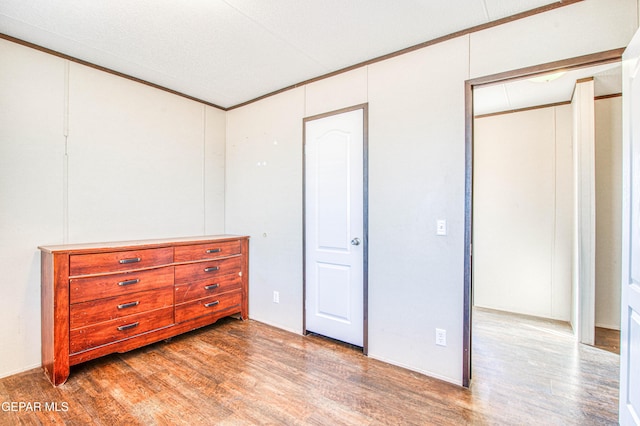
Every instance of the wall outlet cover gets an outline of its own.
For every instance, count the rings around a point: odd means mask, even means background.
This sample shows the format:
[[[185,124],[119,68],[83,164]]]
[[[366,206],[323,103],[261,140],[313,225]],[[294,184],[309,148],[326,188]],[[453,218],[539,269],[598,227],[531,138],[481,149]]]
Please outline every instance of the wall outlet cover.
[[[442,329],[436,328],[436,345],[441,346],[446,346],[446,330]]]

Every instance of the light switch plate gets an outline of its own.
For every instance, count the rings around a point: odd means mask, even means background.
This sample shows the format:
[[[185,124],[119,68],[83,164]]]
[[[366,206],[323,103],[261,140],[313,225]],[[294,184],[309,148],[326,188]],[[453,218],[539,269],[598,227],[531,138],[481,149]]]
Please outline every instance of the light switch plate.
[[[446,220],[440,219],[442,220],[437,220],[436,236],[437,235],[438,235],[442,236],[447,235],[447,224]]]

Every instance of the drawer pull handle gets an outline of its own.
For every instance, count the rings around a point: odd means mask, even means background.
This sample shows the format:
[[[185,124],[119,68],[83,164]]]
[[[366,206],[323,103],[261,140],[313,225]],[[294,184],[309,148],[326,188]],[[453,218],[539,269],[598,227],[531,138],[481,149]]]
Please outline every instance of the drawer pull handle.
[[[139,282],[141,280],[139,279],[133,279],[129,280],[118,282],[118,285],[121,286],[125,286],[135,284]]]
[[[215,306],[219,304],[220,302],[217,300],[209,303],[204,304],[204,307],[208,307],[207,308]]]
[[[122,264],[127,264],[136,263],[141,261],[141,258],[139,257],[135,257],[137,258],[133,258],[123,259],[119,260],[119,263]]]
[[[206,290],[212,290],[218,288],[220,284],[219,283],[215,283],[217,284],[208,285],[203,288]]]
[[[140,302],[138,301],[134,301],[136,302],[132,302],[121,304],[120,304],[116,307],[119,309],[123,309],[138,306]]]
[[[120,331],[124,331],[137,327],[139,324],[139,322],[134,322],[136,323],[133,323],[117,327],[118,330]]]
[[[206,253],[212,254],[213,253],[218,253],[222,251],[222,249],[221,248],[218,248],[214,249],[208,249],[207,248]]]
[[[220,269],[220,267],[216,266],[214,267],[208,267],[204,269],[204,272],[212,272],[216,271]]]

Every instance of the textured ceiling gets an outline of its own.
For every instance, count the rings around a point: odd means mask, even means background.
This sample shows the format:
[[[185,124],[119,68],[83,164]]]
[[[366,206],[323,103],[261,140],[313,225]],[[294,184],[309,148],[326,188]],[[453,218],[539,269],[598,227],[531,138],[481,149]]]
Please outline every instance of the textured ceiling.
[[[610,64],[581,68],[569,71],[552,81],[546,82],[533,81],[525,79],[478,88],[474,90],[474,115],[480,115],[513,110],[536,106],[571,101],[576,81],[580,79],[594,77],[594,83],[595,97],[622,93],[622,66],[619,62]]]
[[[348,0],[89,0],[1,0],[0,5],[0,33],[26,41],[224,107],[233,106],[294,84],[449,34],[559,1],[539,0]]]

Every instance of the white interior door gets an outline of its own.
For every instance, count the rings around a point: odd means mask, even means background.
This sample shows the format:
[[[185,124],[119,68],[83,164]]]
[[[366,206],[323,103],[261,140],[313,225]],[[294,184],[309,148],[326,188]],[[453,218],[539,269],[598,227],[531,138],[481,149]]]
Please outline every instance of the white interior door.
[[[640,32],[637,32],[623,56],[623,182],[622,255],[621,326],[620,379],[620,425],[640,425],[640,59]]]
[[[364,109],[355,110],[312,120],[305,121],[305,330],[363,347],[364,324],[363,273],[364,252],[363,153],[364,144],[363,122]]]

